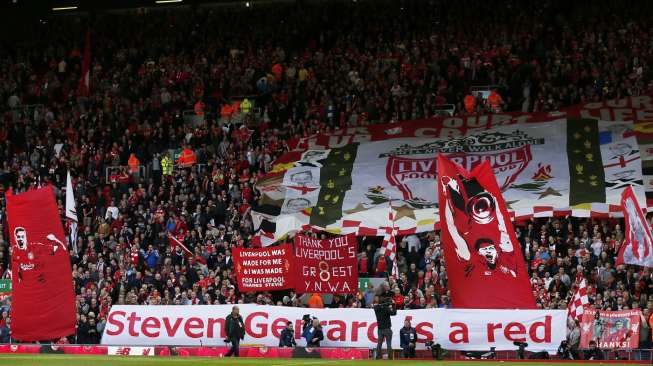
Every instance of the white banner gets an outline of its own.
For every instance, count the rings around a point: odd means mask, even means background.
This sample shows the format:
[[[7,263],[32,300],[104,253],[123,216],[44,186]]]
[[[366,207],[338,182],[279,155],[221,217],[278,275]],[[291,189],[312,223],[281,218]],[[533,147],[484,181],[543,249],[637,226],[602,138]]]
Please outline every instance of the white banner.
[[[392,317],[393,348],[399,349],[399,332],[406,318],[410,318],[418,334],[418,348],[424,348],[425,341],[432,340],[446,349],[457,350],[487,350],[491,347],[501,350],[515,350],[514,341],[529,343],[529,351],[546,351],[555,352],[566,334],[566,310],[513,310],[429,309],[398,311],[397,316]],[[231,310],[231,305],[181,306],[151,306],[115,305],[111,309],[102,339],[103,345],[126,345],[141,346],[164,345],[214,345],[224,346],[224,320]],[[241,305],[240,309],[246,328],[246,334],[243,343],[278,347],[279,335],[289,321],[293,322],[298,345],[305,345],[305,340],[301,339],[301,318],[305,313],[318,318],[322,324],[325,338],[321,345],[327,347],[375,347],[377,339],[377,327],[374,311],[370,309],[315,309],[270,306]]]

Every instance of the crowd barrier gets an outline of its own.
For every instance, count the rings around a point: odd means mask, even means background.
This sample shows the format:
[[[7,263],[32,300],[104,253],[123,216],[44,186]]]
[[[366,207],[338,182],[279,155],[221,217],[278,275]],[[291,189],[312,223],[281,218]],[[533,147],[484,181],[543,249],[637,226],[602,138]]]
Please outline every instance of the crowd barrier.
[[[0,354],[53,354],[86,355],[130,356],[150,357],[154,356],[167,357],[224,357],[230,348],[222,346],[127,346],[82,345],[72,344],[68,345],[46,344],[0,344]],[[375,355],[373,349],[363,348],[341,348],[335,347],[307,348],[303,347],[287,348],[246,345],[240,347],[240,356],[252,358],[312,358],[350,360],[372,359]],[[648,349],[642,350],[605,351],[606,360],[601,362],[613,362],[639,364],[650,364],[652,360],[653,350]],[[518,359],[517,351],[496,351],[494,359],[499,360],[514,360]],[[468,354],[462,351],[449,351],[444,360],[469,360]],[[416,359],[433,359],[432,353],[427,350],[417,350]],[[400,350],[394,350],[394,359],[401,359],[402,355]],[[535,354],[527,351],[525,355],[526,360],[530,358]],[[554,354],[550,359],[558,359]]]

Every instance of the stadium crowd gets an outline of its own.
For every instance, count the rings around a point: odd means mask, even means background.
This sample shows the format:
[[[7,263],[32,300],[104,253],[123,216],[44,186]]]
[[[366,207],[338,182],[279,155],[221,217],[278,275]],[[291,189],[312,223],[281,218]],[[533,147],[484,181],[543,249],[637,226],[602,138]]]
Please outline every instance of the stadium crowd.
[[[454,104],[457,114],[509,111],[546,111],[581,102],[637,95],[651,86],[653,55],[650,17],[635,4],[627,9],[615,1],[602,3],[551,1],[533,3],[491,0],[486,2],[400,1],[337,2],[316,6],[305,3],[243,9],[196,9],[171,12],[142,10],[130,15],[97,15],[87,18],[55,17],[18,25],[0,47],[0,189],[22,190],[51,182],[56,188],[63,216],[66,170],[72,170],[80,225],[77,253],[72,256],[79,321],[77,333],[66,340],[72,343],[98,343],[111,304],[220,304],[253,303],[292,306],[369,307],[375,302],[375,288],[361,290],[358,296],[336,296],[326,301],[318,295],[282,294],[240,294],[235,286],[231,248],[250,245],[254,229],[250,213],[257,205],[256,179],[271,169],[273,160],[285,151],[291,139],[344,126],[433,117],[442,104]],[[581,277],[588,279],[591,303],[598,309],[643,308],[642,347],[650,346],[653,275],[648,269],[614,266],[616,251],[623,236],[618,220],[587,220],[561,218],[519,223],[518,232],[539,307],[564,310]],[[446,273],[437,232],[404,237],[398,250],[399,279],[390,281],[398,308],[449,307]],[[381,238],[360,238],[360,276],[383,276],[387,271],[384,261],[378,261]],[[91,29],[91,94],[85,95],[78,89],[86,28]],[[241,110],[250,128],[239,128],[227,107],[238,95],[254,99],[258,112]],[[0,193],[0,264],[6,277],[10,255],[3,197]],[[196,160],[186,166],[170,166],[170,150],[192,149]],[[0,321],[0,342],[9,340],[10,301],[5,300]],[[486,100],[466,98],[472,87],[490,85],[499,93]],[[185,123],[183,112],[189,110],[206,118],[199,126]],[[167,234],[172,234],[194,253],[187,257],[178,245],[173,251]]]

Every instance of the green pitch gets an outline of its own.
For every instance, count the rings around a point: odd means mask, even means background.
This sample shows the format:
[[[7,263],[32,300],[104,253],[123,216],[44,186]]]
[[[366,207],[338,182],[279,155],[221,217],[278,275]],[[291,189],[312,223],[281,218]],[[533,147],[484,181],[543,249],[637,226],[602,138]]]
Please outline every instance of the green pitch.
[[[308,359],[304,360],[296,359],[250,359],[181,357],[167,358],[163,357],[97,356],[55,355],[0,355],[0,365],[23,366],[142,366],[192,366],[196,365],[205,366],[314,366],[362,366],[381,365],[432,366],[436,365],[445,366],[490,366],[500,364],[506,366],[563,365],[568,366],[583,364],[565,363],[554,363],[500,362],[477,362],[465,361],[461,362],[441,361],[377,361],[373,360],[357,361],[324,360]]]

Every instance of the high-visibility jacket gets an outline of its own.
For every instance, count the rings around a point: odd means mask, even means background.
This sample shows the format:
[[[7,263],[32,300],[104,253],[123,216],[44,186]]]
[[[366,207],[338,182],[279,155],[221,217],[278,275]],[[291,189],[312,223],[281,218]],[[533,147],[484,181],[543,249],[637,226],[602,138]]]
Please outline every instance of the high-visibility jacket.
[[[140,162],[133,152],[129,157],[128,161],[129,171],[132,173],[137,173],[139,169]]]
[[[252,107],[252,103],[246,98],[241,102],[240,109],[241,107],[241,112],[246,114],[247,112],[248,114]]]
[[[172,175],[173,169],[173,163],[171,158],[166,155],[161,161],[162,173],[164,176],[167,175]]]

